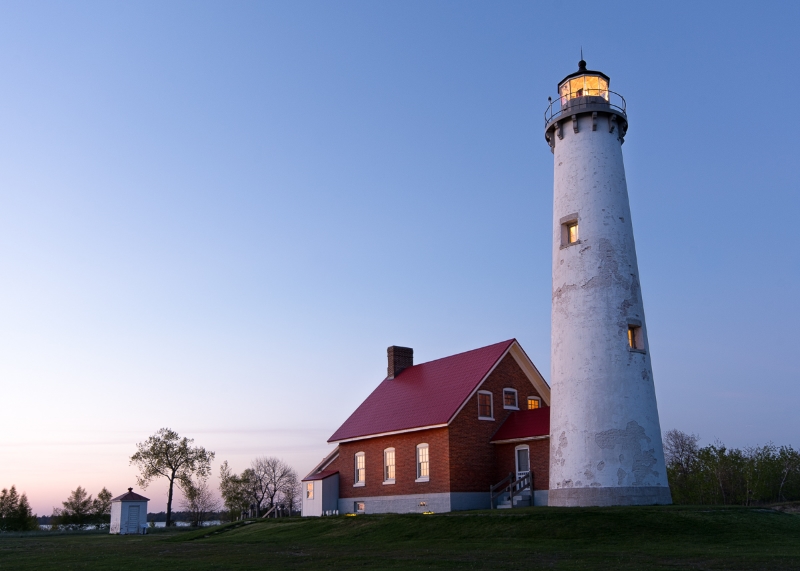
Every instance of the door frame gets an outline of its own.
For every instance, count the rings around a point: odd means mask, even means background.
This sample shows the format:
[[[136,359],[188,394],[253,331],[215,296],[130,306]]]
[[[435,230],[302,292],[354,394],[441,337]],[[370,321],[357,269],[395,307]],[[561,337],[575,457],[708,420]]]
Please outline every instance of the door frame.
[[[530,452],[530,446],[527,444],[523,444],[515,447],[514,451],[515,469],[515,474],[517,479],[521,478],[519,467],[519,457],[518,455],[520,450],[524,450],[527,452],[528,460],[528,470],[524,473],[531,473]]]

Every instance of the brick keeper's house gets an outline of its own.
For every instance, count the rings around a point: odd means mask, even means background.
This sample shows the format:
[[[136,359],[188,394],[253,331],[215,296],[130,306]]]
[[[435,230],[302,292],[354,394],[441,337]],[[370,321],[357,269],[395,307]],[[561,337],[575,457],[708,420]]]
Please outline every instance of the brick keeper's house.
[[[303,516],[315,516],[338,509],[338,513],[437,512],[510,506],[510,496],[501,492],[514,481],[514,504],[546,505],[548,492],[550,387],[515,339],[414,366],[412,349],[393,346],[388,349],[388,376],[328,440],[339,445],[303,479]]]

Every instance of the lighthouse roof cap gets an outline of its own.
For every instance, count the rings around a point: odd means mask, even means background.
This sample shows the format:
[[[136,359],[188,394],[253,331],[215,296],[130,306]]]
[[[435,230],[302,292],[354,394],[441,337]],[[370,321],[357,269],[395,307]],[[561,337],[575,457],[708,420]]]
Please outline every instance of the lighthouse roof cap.
[[[602,72],[593,70],[589,70],[585,67],[587,65],[585,60],[581,59],[579,62],[579,67],[578,71],[568,75],[561,80],[558,84],[559,87],[565,82],[571,78],[583,75],[595,75],[603,77],[606,81],[610,83],[610,77]]]

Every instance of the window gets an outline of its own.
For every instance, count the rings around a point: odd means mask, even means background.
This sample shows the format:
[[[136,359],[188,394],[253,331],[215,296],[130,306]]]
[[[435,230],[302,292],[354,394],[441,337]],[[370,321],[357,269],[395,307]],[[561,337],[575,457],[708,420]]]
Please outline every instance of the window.
[[[628,340],[628,346],[630,351],[644,352],[644,343],[642,329],[640,323],[629,323],[627,332]]]
[[[361,501],[358,501],[354,502],[354,512],[358,514],[364,514],[365,512],[365,502]]]
[[[568,235],[568,244],[575,244],[578,240],[578,226],[577,222],[575,222],[567,225]]]
[[[578,214],[572,214],[561,219],[561,247],[563,248],[571,245],[580,243],[578,223]]]
[[[518,409],[517,395],[517,391],[514,389],[507,389],[509,388],[503,390],[503,400],[504,408],[509,409]]]
[[[416,481],[429,481],[429,447],[427,443],[417,445],[417,477]]]
[[[487,391],[480,391],[478,394],[479,418],[484,419],[493,420],[493,406],[492,399],[493,401],[492,393]]]
[[[306,485],[306,498],[309,499],[313,499],[314,497],[314,486],[313,482],[308,482]]]
[[[384,484],[391,484],[395,483],[395,448],[387,448],[384,452]]]
[[[365,486],[365,452],[358,452],[355,456],[355,471],[354,486]]]
[[[541,403],[539,398],[537,397],[528,397],[527,400],[527,406],[528,410],[530,410],[537,409],[541,407]]]

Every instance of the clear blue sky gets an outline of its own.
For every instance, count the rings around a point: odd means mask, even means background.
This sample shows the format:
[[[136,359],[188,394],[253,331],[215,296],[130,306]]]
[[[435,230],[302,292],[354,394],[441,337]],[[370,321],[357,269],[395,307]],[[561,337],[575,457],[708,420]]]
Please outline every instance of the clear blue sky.
[[[543,112],[558,80],[576,69],[581,46],[590,68],[603,70],[628,101],[630,127],[624,150],[662,428],[677,428],[737,447],[771,441],[800,446],[800,376],[795,335],[800,321],[800,246],[794,237],[798,207],[798,34],[799,6],[792,3],[726,3],[340,2],[19,2],[2,2],[0,53],[0,488],[14,484],[28,493],[37,512],[46,513],[78,485],[120,493],[135,482],[127,461],[136,443],[164,425],[194,438],[241,471],[256,454],[284,456],[303,476],[329,449],[326,439],[384,376],[387,345],[412,346],[418,363],[514,337],[549,378],[552,157],[543,137]],[[163,509],[162,487],[146,492]]]

